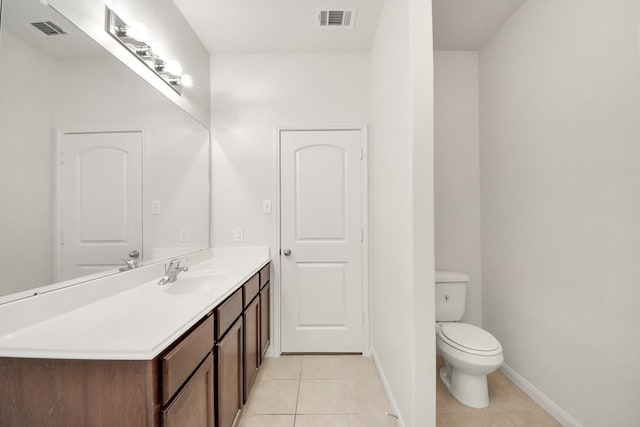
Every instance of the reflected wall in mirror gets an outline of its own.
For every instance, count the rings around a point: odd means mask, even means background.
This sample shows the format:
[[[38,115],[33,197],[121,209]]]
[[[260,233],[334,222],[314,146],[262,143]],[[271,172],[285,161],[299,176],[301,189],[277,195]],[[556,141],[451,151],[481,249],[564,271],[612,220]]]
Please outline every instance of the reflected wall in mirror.
[[[0,173],[0,192],[3,196],[0,212],[0,268],[3,273],[0,296],[28,290],[67,280],[71,283],[118,272],[128,260],[147,263],[209,248],[209,131],[110,54],[58,13],[36,0],[3,0],[0,39],[0,147],[2,154]]]

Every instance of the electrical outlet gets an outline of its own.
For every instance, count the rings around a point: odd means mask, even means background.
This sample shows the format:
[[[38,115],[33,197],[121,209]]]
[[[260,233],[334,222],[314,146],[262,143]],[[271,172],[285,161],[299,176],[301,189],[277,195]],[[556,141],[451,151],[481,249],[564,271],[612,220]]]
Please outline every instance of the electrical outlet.
[[[244,240],[244,229],[241,227],[236,227],[234,231],[235,237],[235,241],[238,242],[243,242]]]
[[[262,203],[262,212],[265,214],[271,214],[272,212],[271,204],[271,200],[263,200]]]
[[[189,240],[189,232],[188,228],[180,228],[179,233],[179,238],[180,242],[188,242]]]
[[[158,200],[153,200],[151,204],[151,214],[154,215],[160,215],[161,213],[161,202]]]

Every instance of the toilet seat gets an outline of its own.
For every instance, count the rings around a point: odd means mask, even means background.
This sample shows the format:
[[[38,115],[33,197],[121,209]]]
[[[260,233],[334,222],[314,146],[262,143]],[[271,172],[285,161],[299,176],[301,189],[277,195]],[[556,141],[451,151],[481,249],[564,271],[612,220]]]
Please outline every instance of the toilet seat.
[[[502,353],[502,347],[496,338],[488,332],[478,327],[468,324],[455,322],[439,324],[438,335],[442,341],[452,347],[463,352],[480,356],[495,356]]]

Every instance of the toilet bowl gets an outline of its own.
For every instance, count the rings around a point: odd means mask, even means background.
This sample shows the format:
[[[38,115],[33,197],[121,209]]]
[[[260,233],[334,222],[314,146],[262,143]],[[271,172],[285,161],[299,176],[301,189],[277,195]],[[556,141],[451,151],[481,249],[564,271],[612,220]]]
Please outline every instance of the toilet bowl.
[[[464,405],[475,408],[486,408],[489,404],[489,399],[487,381],[487,375],[500,367],[504,359],[501,345],[493,335],[479,327],[469,324],[459,322],[463,317],[466,305],[466,292],[469,279],[466,275],[459,273],[436,271],[436,343],[438,352],[444,357],[445,365],[440,370],[439,376],[443,383],[452,395]]]
[[[487,381],[487,375],[500,367],[504,360],[501,346],[495,337],[485,330],[469,324],[453,322],[443,322],[437,324],[437,348],[445,361],[445,365],[440,369],[439,376],[443,383],[452,395],[464,405],[475,408],[486,408],[489,404],[489,399]]]

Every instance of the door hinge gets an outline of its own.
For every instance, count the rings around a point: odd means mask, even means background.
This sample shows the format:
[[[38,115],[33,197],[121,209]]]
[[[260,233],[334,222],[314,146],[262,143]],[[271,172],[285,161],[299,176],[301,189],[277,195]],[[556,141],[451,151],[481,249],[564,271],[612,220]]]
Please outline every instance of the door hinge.
[[[361,312],[361,324],[365,325],[364,324],[365,316],[364,317],[364,312]]]
[[[362,161],[364,156],[363,154],[363,150],[364,149],[360,148],[360,158]]]
[[[64,234],[65,233],[61,232],[60,239],[60,246],[64,246]]]
[[[59,163],[62,165],[64,165],[64,152],[60,152],[59,159]]]
[[[364,231],[365,230],[361,229],[361,242],[365,241],[364,240]]]

